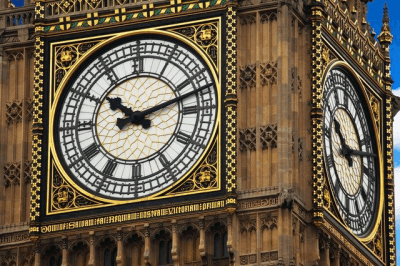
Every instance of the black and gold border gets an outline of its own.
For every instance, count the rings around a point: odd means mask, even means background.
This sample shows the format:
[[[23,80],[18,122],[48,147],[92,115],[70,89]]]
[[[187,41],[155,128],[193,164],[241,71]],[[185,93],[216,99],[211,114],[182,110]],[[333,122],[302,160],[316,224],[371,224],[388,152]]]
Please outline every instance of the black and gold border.
[[[311,6],[312,54],[312,90],[312,106],[311,110],[312,130],[312,148],[313,152],[312,156],[312,160],[313,200],[313,223],[318,227],[322,225],[324,216],[323,213],[324,174],[323,159],[323,128],[322,89],[323,62],[322,55],[322,23],[324,19],[322,0],[315,0]]]

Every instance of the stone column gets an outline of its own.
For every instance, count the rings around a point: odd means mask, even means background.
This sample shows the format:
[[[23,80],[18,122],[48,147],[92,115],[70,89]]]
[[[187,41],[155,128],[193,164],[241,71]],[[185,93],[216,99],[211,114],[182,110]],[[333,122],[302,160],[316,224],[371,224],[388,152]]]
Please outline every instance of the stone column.
[[[330,248],[331,242],[330,244],[330,239],[327,239],[325,246],[325,266],[330,266]]]
[[[150,231],[149,224],[147,223],[143,226],[145,226],[145,231],[144,236],[145,234],[145,240],[144,255],[143,255],[145,263],[145,266],[147,266],[151,265],[150,262]]]
[[[90,237],[90,252],[89,257],[88,266],[94,266],[95,264],[95,235],[94,231],[90,231],[89,233]]]
[[[123,235],[122,228],[118,228],[117,231],[117,256],[116,258],[117,266],[123,266],[124,254],[123,239]]]
[[[172,250],[171,250],[174,266],[178,266],[180,265],[179,260],[179,254],[178,250],[179,250],[178,242],[179,242],[178,238],[178,234],[177,223],[176,219],[173,219],[172,222]]]
[[[38,239],[35,243],[35,251],[34,249],[35,256],[35,260],[34,265],[37,266],[41,266],[41,246],[39,241]]]
[[[205,238],[205,221],[203,216],[201,217],[199,217],[200,238],[199,244],[199,248],[200,256],[202,261],[202,265],[206,265],[207,261],[206,241]]]
[[[334,265],[336,266],[340,266],[341,252],[341,248],[339,247],[338,246],[335,250],[335,260]]]
[[[67,236],[62,236],[62,266],[68,266],[68,240]]]

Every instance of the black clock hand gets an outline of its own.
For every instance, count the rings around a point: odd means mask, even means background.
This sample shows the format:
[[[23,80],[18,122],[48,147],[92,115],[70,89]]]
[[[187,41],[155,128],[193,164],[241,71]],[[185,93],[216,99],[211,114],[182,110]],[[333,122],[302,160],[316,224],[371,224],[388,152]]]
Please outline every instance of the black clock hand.
[[[112,98],[106,97],[106,98],[110,104],[110,109],[114,111],[118,109],[119,109],[127,116],[131,116],[133,113],[132,109],[122,105],[121,102],[122,101],[120,97]]]
[[[345,140],[340,130],[340,125],[338,121],[334,118],[335,127],[335,131],[339,136],[342,147],[342,153],[345,157],[347,160],[350,167],[352,167],[353,163],[351,156],[348,154],[347,150],[350,149],[347,145],[346,146]]]
[[[127,118],[122,118],[124,119],[118,118],[117,121],[117,126],[121,129],[125,127],[128,123],[139,124],[140,124],[146,129],[150,127],[151,123],[144,122],[145,120],[150,121],[148,120],[143,118],[147,115],[164,108],[185,98],[191,96],[191,95],[201,91],[202,90],[211,86],[212,86],[212,84],[208,84],[206,85],[201,87],[197,89],[175,98],[161,104],[140,112],[139,111],[135,112]]]
[[[110,104],[110,108],[111,110],[115,110],[119,109],[129,118],[125,118],[121,120],[128,119],[132,119],[131,117],[135,115],[138,112],[133,112],[132,109],[125,106],[121,104],[121,98],[117,97],[116,98],[112,98],[106,97]],[[142,125],[146,125],[150,126],[150,120],[142,118],[141,121],[140,119]],[[117,121],[117,126],[122,130],[125,125],[120,123],[121,118],[118,118]]]
[[[377,156],[376,154],[372,153],[365,152],[357,150],[352,150],[354,149],[349,148],[346,153],[349,155],[367,156],[374,157],[376,158]]]

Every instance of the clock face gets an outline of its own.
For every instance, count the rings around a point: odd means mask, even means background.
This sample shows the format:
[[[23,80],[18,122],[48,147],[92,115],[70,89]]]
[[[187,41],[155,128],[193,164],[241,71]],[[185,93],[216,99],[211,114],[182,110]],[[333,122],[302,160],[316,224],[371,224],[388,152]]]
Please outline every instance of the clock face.
[[[86,190],[101,197],[112,199],[137,199],[149,196],[169,187],[186,176],[202,157],[208,148],[216,131],[219,95],[211,73],[207,65],[193,50],[173,39],[144,36],[135,36],[128,41],[105,50],[79,71],[65,89],[58,103],[55,126],[55,143],[61,163],[73,180]]]
[[[374,132],[368,123],[366,115],[367,111],[363,107],[354,85],[346,73],[338,69],[334,69],[327,75],[323,93],[324,105],[323,136],[324,144],[324,155],[327,174],[331,188],[341,216],[350,229],[358,236],[362,236],[368,233],[375,219],[377,206],[378,185],[377,180],[378,174],[378,169],[376,150],[372,138]]]

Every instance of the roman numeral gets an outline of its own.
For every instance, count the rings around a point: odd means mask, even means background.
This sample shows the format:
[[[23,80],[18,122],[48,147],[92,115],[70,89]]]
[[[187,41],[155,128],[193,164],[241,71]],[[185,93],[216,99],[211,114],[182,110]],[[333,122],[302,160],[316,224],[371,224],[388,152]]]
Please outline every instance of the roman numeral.
[[[183,107],[183,115],[194,114],[195,114],[199,111],[197,111],[197,106],[191,106],[187,107]]]
[[[133,62],[132,66],[133,70],[133,74],[137,74],[143,72],[143,62],[144,62],[143,58],[135,58],[134,60],[133,58]]]
[[[331,155],[327,157],[327,164],[329,168],[332,168],[334,165],[334,160],[332,155]],[[338,180],[337,178],[336,180]]]
[[[371,169],[370,169],[364,165],[363,166],[363,173],[369,177],[370,180],[373,176],[373,173],[371,171]]]
[[[184,81],[177,86],[177,89],[180,91],[181,90],[190,84],[191,80],[189,79],[188,79]]]
[[[178,132],[176,137],[177,141],[181,143],[186,145],[186,143],[187,145],[189,141],[191,137],[191,136],[187,134],[182,132]]]
[[[326,126],[324,126],[323,129],[324,135],[328,137],[330,140],[331,138],[331,130]]]
[[[133,165],[132,166],[132,179],[136,179],[141,177],[141,165],[139,164],[135,164]]]
[[[78,131],[91,130],[92,128],[92,122],[90,121],[78,121],[77,129]]]
[[[159,160],[162,165],[162,166],[166,167],[169,166],[169,162],[165,156],[164,154],[161,154],[159,158]]]
[[[349,105],[349,98],[347,94],[348,93],[344,93],[344,105],[346,108],[347,110],[349,108],[348,103]]]
[[[117,166],[117,163],[113,162],[115,161],[109,160],[108,161],[106,165],[103,170],[103,173],[107,175],[112,176],[113,173]]]
[[[360,212],[357,199],[355,201],[355,205],[356,213],[359,213]]]
[[[99,151],[96,144],[94,143],[93,143],[84,150],[83,153],[88,160],[90,160],[94,157],[99,153]]]
[[[334,185],[334,188],[337,194],[339,192],[340,188],[340,182],[338,178],[337,177]]]
[[[361,186],[361,194],[360,194],[364,201],[365,203],[367,200],[367,195],[365,191],[363,186]]]

